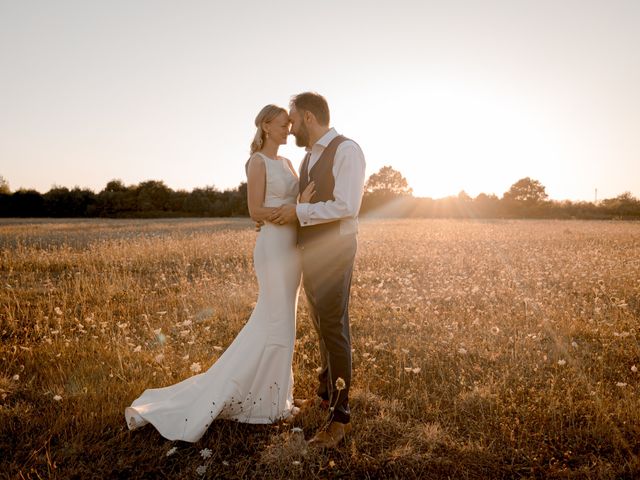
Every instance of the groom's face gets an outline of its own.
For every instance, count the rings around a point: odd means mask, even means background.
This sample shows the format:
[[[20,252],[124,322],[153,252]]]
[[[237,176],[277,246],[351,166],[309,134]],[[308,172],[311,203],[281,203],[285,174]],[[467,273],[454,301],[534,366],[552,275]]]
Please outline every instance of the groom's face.
[[[304,123],[304,119],[303,112],[296,110],[295,106],[292,106],[289,115],[291,123],[291,128],[290,133],[295,136],[296,141],[296,145],[300,147],[308,147],[310,138],[309,137],[309,133],[306,124]]]

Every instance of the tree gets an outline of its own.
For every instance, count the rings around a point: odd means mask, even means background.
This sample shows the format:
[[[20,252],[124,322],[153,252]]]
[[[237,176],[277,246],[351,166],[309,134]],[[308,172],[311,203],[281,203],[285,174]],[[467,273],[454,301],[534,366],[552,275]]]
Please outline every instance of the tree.
[[[524,178],[519,180],[510,187],[509,191],[505,192],[503,196],[504,200],[516,202],[522,205],[531,206],[537,205],[545,201],[548,196],[545,191],[545,187],[540,182],[529,177]]]
[[[4,194],[8,194],[10,193],[10,189],[8,181],[1,175],[0,176],[0,193]]]
[[[395,170],[390,166],[383,166],[378,172],[371,175],[365,185],[365,193],[391,197],[402,196],[408,196],[412,195],[412,189],[408,186],[408,182],[399,171]]]
[[[408,201],[413,199],[412,194],[412,190],[408,185],[407,181],[400,172],[389,166],[384,166],[378,172],[371,175],[366,183],[361,209],[362,213],[366,213],[375,210],[377,215],[396,217],[402,215],[407,209]]]
[[[122,181],[118,179],[115,179],[108,182],[103,191],[108,192],[123,192],[127,191],[127,187],[124,185]]]

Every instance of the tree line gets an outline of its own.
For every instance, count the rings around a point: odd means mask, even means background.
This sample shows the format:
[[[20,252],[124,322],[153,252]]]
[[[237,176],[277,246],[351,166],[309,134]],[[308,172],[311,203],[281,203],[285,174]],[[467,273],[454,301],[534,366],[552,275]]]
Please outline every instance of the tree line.
[[[368,178],[366,183],[361,212],[362,217],[471,218],[640,219],[640,201],[629,192],[598,202],[550,201],[544,187],[539,181],[527,177],[517,181],[500,197],[482,193],[473,198],[463,191],[457,195],[438,199],[414,197],[408,183],[401,173],[386,165]],[[55,186],[43,194],[33,190],[21,189],[11,193],[7,180],[0,176],[0,217],[60,217],[152,218],[171,217],[215,217],[248,216],[247,197],[247,186],[244,181],[237,188],[221,191],[213,187],[197,188],[190,192],[182,190],[175,191],[160,181],[151,180],[134,185],[125,186],[121,180],[111,180],[99,193],[77,187],[71,189]]]

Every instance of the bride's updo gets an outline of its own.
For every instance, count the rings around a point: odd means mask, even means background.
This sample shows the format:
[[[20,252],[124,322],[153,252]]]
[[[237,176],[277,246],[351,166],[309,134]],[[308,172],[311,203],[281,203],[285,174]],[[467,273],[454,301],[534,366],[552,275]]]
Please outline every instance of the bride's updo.
[[[254,122],[257,129],[253,140],[250,147],[250,151],[251,155],[262,148],[266,139],[265,134],[262,128],[263,123],[272,121],[279,115],[284,112],[286,114],[288,113],[284,108],[271,104],[264,107],[257,115]]]

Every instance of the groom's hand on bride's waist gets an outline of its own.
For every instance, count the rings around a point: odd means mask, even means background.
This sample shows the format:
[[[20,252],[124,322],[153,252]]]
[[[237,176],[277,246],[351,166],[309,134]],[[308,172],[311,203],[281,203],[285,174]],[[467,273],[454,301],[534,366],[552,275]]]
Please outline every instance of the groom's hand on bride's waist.
[[[292,204],[286,204],[279,207],[273,211],[268,220],[273,223],[283,225],[283,224],[292,223],[297,221],[296,205]]]

